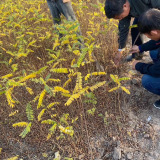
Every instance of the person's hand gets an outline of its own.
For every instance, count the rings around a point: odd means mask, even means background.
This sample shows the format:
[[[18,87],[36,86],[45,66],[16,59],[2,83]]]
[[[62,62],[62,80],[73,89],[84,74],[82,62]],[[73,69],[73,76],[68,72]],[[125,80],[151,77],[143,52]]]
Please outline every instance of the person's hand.
[[[70,0],[63,0],[63,4],[64,3],[70,2]]]
[[[120,63],[122,56],[122,50],[120,53],[120,51],[116,53],[115,54],[114,62],[116,66],[117,64],[117,67]]]
[[[130,48],[130,53],[139,53],[140,51],[138,46],[137,45],[133,45],[135,46],[132,46],[131,50]]]
[[[135,70],[135,68],[136,64],[140,61],[136,61],[136,60],[132,62],[132,69]]]

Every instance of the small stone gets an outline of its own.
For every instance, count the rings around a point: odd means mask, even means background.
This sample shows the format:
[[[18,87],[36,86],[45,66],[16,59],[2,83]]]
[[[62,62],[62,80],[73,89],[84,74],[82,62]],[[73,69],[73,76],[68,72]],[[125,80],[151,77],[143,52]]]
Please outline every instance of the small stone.
[[[134,157],[133,160],[143,160],[143,153],[137,151],[134,153]],[[145,160],[146,160],[146,159],[145,158]]]
[[[149,138],[151,136],[149,134],[145,134],[144,137],[145,138]]]
[[[149,156],[149,153],[146,153],[144,154],[146,158],[147,157]]]
[[[79,160],[83,159],[84,158],[84,154],[80,155],[79,156]]]
[[[112,153],[109,153],[105,154],[106,155],[102,158],[107,159],[112,156]]]
[[[127,155],[127,159],[130,160],[132,160],[133,156],[133,153],[128,153]]]
[[[138,80],[136,79],[132,79],[132,83],[134,84],[138,84]]]
[[[104,150],[105,152],[104,148],[99,148],[101,149],[98,149],[99,154],[100,152],[101,158],[104,154]]]
[[[114,148],[113,159],[115,160],[119,160],[120,159],[122,155],[121,154],[121,148],[117,147]]]
[[[119,141],[117,141],[117,146],[118,148],[121,144],[121,142]]]
[[[136,138],[136,134],[135,132],[131,135],[135,138]]]
[[[140,96],[140,92],[138,91],[136,92],[135,93],[136,96]]]
[[[113,137],[113,141],[116,141],[116,137]]]

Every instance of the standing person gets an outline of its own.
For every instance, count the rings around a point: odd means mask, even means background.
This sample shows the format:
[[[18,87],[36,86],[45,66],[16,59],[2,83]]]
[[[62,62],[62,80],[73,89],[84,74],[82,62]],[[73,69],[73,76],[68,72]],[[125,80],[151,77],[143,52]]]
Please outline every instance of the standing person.
[[[47,3],[51,13],[53,20],[54,24],[59,24],[61,23],[61,19],[60,17],[62,13],[66,18],[67,20],[76,21],[76,17],[73,10],[72,5],[70,0],[47,0]]]
[[[132,68],[137,70],[138,71],[142,74],[144,74],[142,78],[142,84],[144,88],[153,93],[157,95],[160,95],[160,10],[156,9],[150,9],[139,17],[138,26],[140,33],[141,33],[145,34],[148,38],[152,39],[152,40],[144,44],[143,49],[143,50],[147,51],[148,50],[150,51],[150,55],[153,61],[153,64],[149,64],[136,61],[133,62],[132,67]],[[154,104],[155,107],[159,109],[160,109],[160,100],[157,100]],[[152,42],[155,41],[155,43]]]
[[[47,0],[47,3],[53,19],[54,24],[58,24],[58,26],[61,22],[61,17],[60,17],[62,13],[65,16],[68,21],[76,21],[76,17],[73,10],[72,5],[70,0]],[[80,30],[80,26],[79,29],[79,31],[77,33],[78,36],[82,35]],[[79,42],[83,43],[80,37],[78,40]],[[59,33],[60,38],[63,36]],[[81,45],[80,48],[82,47]]]
[[[105,5],[105,13],[108,18],[112,18],[120,20],[119,21],[119,27],[118,25],[119,31],[119,38],[118,43],[119,41],[119,47],[118,52],[115,57],[115,63],[118,64],[119,64],[120,61],[122,56],[122,49],[125,48],[128,35],[129,31],[130,22],[132,17],[135,17],[132,25],[137,24],[138,20],[138,17],[144,12],[151,8],[156,8],[160,9],[160,0],[106,0]],[[132,28],[131,31],[132,41],[132,45],[134,44],[138,46],[143,45],[142,42],[142,40],[140,36],[138,37],[139,33],[138,29],[136,28]],[[128,61],[133,59],[135,54],[133,54],[127,59]]]

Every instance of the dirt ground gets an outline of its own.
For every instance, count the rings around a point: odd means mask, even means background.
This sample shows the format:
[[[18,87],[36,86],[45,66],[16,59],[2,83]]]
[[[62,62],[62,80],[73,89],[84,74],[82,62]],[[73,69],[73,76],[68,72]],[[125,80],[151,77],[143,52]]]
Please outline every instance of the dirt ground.
[[[118,70],[117,73],[120,78],[124,76],[132,78],[123,84],[130,90],[131,94],[129,95],[119,90],[109,94],[106,86],[97,90],[95,94],[97,98],[96,115],[90,116],[86,113],[87,107],[82,103],[75,104],[75,111],[71,108],[65,108],[70,113],[74,114],[81,113],[81,117],[77,122],[74,127],[76,131],[75,137],[71,138],[66,136],[65,139],[57,140],[56,141],[54,136],[50,141],[46,141],[46,128],[40,127],[38,123],[35,123],[34,130],[24,139],[20,139],[19,134],[21,133],[20,129],[16,129],[12,127],[13,122],[8,117],[10,110],[8,110],[7,104],[5,96],[1,96],[0,111],[0,159],[5,160],[8,158],[19,155],[18,160],[53,160],[55,157],[55,153],[60,153],[62,160],[66,157],[71,157],[75,160],[160,160],[160,117],[160,110],[153,107],[153,104],[159,97],[150,93],[143,88],[141,84],[141,79],[142,75],[136,72],[131,71],[131,62],[123,65],[123,71]],[[150,60],[147,52],[142,60],[147,62],[151,61]],[[20,97],[26,96],[22,89],[19,93]]]
[[[129,117],[129,121],[128,122],[129,126],[127,129],[127,134],[130,135],[129,141],[128,141],[131,145],[129,148],[124,146],[127,144],[121,144],[114,149],[115,159],[117,159],[116,154],[121,151],[121,159],[119,156],[119,159],[126,160],[124,159],[139,160],[159,160],[160,158],[160,152],[159,154],[160,144],[159,142],[160,138],[160,114],[159,116],[160,110],[155,108],[153,105],[154,102],[159,99],[159,96],[150,93],[142,87],[141,82],[142,75],[139,73],[135,71],[135,75],[131,75],[131,80],[129,85],[130,87],[131,94],[130,96],[124,95],[124,104],[121,106],[125,113],[127,113]],[[151,60],[147,51],[144,55],[144,56],[142,61],[147,63],[151,61]],[[126,75],[128,74],[130,70],[132,70],[131,66],[131,62],[128,66]]]
[[[141,80],[142,76],[139,72],[132,70],[132,62],[131,62],[127,64],[125,75],[131,77],[131,81],[127,84],[126,85],[130,88],[131,94],[130,96],[126,95],[123,94],[123,99],[124,103],[121,106],[123,111],[127,114],[129,119],[128,122],[127,134],[130,136],[127,143],[120,142],[114,149],[113,154],[113,159],[130,160],[160,160],[160,142],[159,144],[160,136],[160,110],[155,108],[153,105],[154,102],[159,99],[159,96],[153,94],[149,92],[142,87]],[[147,63],[152,61],[149,55],[149,52],[145,52],[142,61]],[[145,42],[149,40],[144,36],[143,38]],[[130,146],[127,145],[130,144]]]
[[[100,94],[104,96],[99,103],[100,107],[103,103],[103,107],[100,111],[105,112],[105,117],[103,117],[104,122],[102,120],[100,117],[94,117],[96,124],[93,122],[91,117],[87,117],[81,121],[78,125],[80,125],[82,130],[78,133],[77,137],[77,141],[69,139],[58,142],[54,141],[46,142],[43,136],[43,129],[41,130],[42,132],[31,141],[28,139],[34,136],[30,135],[28,138],[24,139],[17,138],[19,133],[9,124],[7,119],[0,124],[1,135],[0,136],[0,147],[2,150],[1,159],[8,157],[19,155],[19,160],[44,160],[42,159],[53,160],[56,151],[60,151],[61,154],[71,156],[73,151],[77,152],[76,157],[73,157],[73,159],[78,160],[89,160],[91,159],[98,160],[159,160],[160,158],[160,119],[159,110],[153,107],[153,102],[159,98],[159,97],[150,93],[144,89],[141,85],[141,79],[142,75],[137,72],[131,72],[131,63],[128,64],[130,65],[126,65],[126,72],[123,72],[124,76],[131,77],[131,80],[126,83],[125,86],[130,89],[131,95],[128,95],[122,91],[118,91],[113,94],[113,97],[110,97],[110,103],[107,102],[108,98],[103,94],[107,94],[105,88],[96,94]],[[1,102],[1,122],[4,117],[5,106]],[[143,60],[147,62],[151,60],[146,52]],[[93,129],[89,129],[94,127],[94,134]],[[87,151],[90,156],[87,156]],[[101,123],[107,123],[105,125]],[[98,123],[99,129],[97,126]],[[72,149],[68,148],[72,147]]]

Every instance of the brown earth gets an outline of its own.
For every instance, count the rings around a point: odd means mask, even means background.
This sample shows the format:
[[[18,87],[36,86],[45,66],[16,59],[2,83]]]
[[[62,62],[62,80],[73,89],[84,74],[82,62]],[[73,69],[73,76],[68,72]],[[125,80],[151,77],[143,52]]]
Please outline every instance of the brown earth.
[[[117,69],[110,61],[114,56],[113,54],[117,44],[113,45],[114,41],[109,42],[108,38],[104,39],[104,35],[96,40],[99,42],[104,41],[102,50],[95,50],[94,53],[101,64],[107,72],[107,77],[99,77],[95,80],[105,80],[109,81],[109,74],[115,74],[121,77],[126,76],[131,78],[131,80],[123,82],[123,85],[130,90],[131,94],[129,95],[119,90],[108,94],[108,90],[115,86],[114,82],[109,84],[111,85],[102,87],[95,91],[94,93],[97,99],[96,110],[94,115],[89,115],[86,110],[93,108],[93,104],[88,104],[84,103],[84,98],[74,103],[71,107],[57,106],[57,112],[61,114],[64,111],[72,116],[79,115],[77,122],[73,126],[76,134],[72,137],[64,135],[65,138],[57,140],[56,138],[60,133],[55,134],[49,141],[46,141],[46,136],[48,131],[48,127],[40,125],[36,119],[31,129],[33,130],[26,136],[25,140],[18,136],[22,132],[22,128],[13,128],[12,124],[20,120],[25,119],[25,103],[32,98],[22,87],[17,88],[15,96],[18,100],[23,99],[16,109],[18,108],[21,116],[8,117],[12,110],[9,106],[4,95],[1,96],[0,111],[0,148],[2,148],[0,159],[4,160],[5,159],[14,156],[19,155],[19,160],[53,160],[58,150],[62,158],[67,157],[71,157],[75,160],[113,160],[111,159],[119,160],[159,160],[160,156],[159,152],[160,148],[159,138],[160,134],[160,121],[159,110],[155,109],[152,104],[158,97],[144,90],[141,84],[141,75],[139,73],[134,75],[129,72],[131,69],[131,64],[124,64]],[[31,56],[27,63],[41,64],[38,60]],[[7,70],[2,64],[0,74],[4,76]],[[95,63],[91,70],[96,71]],[[35,89],[37,91],[41,89],[38,85]],[[110,48],[106,51],[105,46],[110,46]],[[41,59],[46,58],[43,52]],[[109,49],[110,56],[106,54]],[[112,34],[106,36],[110,37],[113,36]],[[48,98],[49,102],[53,100]],[[152,119],[149,120],[149,115]],[[149,60],[145,57],[144,57],[147,61]]]

